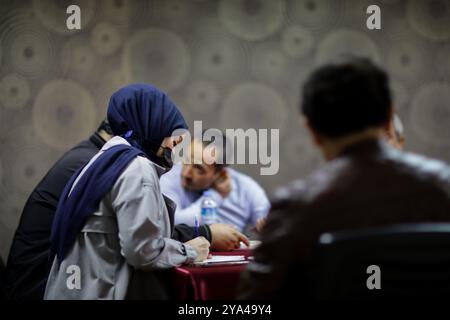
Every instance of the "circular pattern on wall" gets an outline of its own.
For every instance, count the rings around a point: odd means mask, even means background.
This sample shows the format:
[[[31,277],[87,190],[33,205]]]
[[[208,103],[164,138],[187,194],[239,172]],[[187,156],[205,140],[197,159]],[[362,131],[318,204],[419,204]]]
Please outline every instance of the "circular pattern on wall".
[[[390,5],[394,5],[398,4],[401,0],[381,0],[381,3],[384,3]]]
[[[38,29],[32,24],[20,24],[11,28],[6,31],[2,40],[2,45],[4,49],[4,64],[9,65],[18,73],[25,77],[36,78],[48,74],[50,67],[54,60],[54,49],[47,33],[44,31]]]
[[[261,0],[221,0],[219,6],[219,17],[226,29],[236,36],[249,41],[254,41],[263,39],[277,32],[281,27],[284,19],[285,11],[285,1]]]
[[[6,261],[9,254],[10,248],[14,234],[17,225],[11,226],[9,226],[5,224],[0,220],[0,233],[2,236],[2,240],[0,243],[0,254],[3,258],[3,261]],[[4,207],[3,202],[0,202],[0,210],[4,211],[3,210]]]
[[[28,195],[43,177],[53,163],[54,159],[53,154],[49,152],[49,150],[37,144],[28,144],[26,145],[22,144],[22,145],[10,148],[10,153],[5,160],[5,178],[7,178],[8,187],[11,190],[17,190],[20,194]]]
[[[5,195],[4,199],[0,200],[0,203],[2,207],[2,212],[0,215],[0,224],[4,226],[6,230],[7,229],[12,230],[11,236],[13,236],[15,230],[19,222],[21,214],[27,199],[26,195],[15,192],[14,193],[10,191]]]
[[[339,29],[339,30],[328,32],[319,44],[316,59],[317,64],[323,64],[338,61],[349,57],[356,56],[367,57],[376,62],[380,62],[380,56],[379,49],[375,43],[368,36],[361,32],[348,29]]]
[[[3,163],[1,157],[0,160],[0,200],[3,196],[4,188],[3,171]]]
[[[65,43],[62,51],[61,58],[63,76],[75,79],[83,83],[92,83],[99,75],[98,68],[100,64],[100,60],[93,48],[86,43],[86,39],[77,37],[71,39]]]
[[[437,69],[437,73],[440,77],[445,79],[445,80],[450,82],[450,43],[449,43],[445,46],[440,46],[437,53],[435,61],[435,66]]]
[[[5,1],[1,1],[0,4],[0,13],[3,13],[7,11],[8,10],[10,10],[12,3],[10,2]]]
[[[339,20],[341,18],[342,10],[340,1],[332,0],[297,0],[295,1],[290,1],[288,7],[288,14],[289,20],[296,24],[298,24],[312,30],[324,30],[336,24]]]
[[[149,28],[137,32],[131,36],[125,47],[123,59],[124,72],[128,82],[143,82],[150,83],[166,91],[176,90],[184,81],[189,71],[190,61],[190,53],[183,39],[171,31],[155,28]]]
[[[95,129],[96,123],[96,109],[95,102],[88,90],[77,83],[69,80],[54,80],[45,84],[39,92],[36,97],[32,111],[33,125],[37,133],[48,145],[58,149],[66,149],[86,138]]]
[[[205,114],[200,117],[193,113],[190,109],[186,107],[186,100],[185,96],[181,90],[179,90],[170,95],[171,100],[172,100],[179,109],[182,114],[184,119],[187,124],[189,129],[193,130],[194,121],[202,121],[203,123],[204,128],[205,126]]]
[[[342,4],[342,10],[344,19],[343,24],[359,30],[364,29],[368,31],[372,31],[367,29],[366,24],[369,16],[371,15],[367,13],[368,7],[372,5],[377,5],[381,8],[382,30],[386,27],[384,19],[388,13],[388,8],[383,12],[383,6],[380,5],[379,1],[367,0],[341,0]],[[338,0],[334,2],[339,2]]]
[[[289,105],[293,105],[297,106],[298,104],[299,95],[301,92],[304,84],[309,77],[316,68],[315,66],[314,55],[308,55],[301,64],[297,62],[291,63],[291,68],[288,73],[286,77],[289,79],[285,88],[287,96],[295,97],[293,102],[291,99],[287,100]]]
[[[310,31],[297,25],[288,27],[282,32],[281,37],[281,47],[284,52],[289,56],[293,58],[301,58],[307,55],[312,49],[314,45],[314,37]]]
[[[413,98],[410,117],[411,117],[411,123],[415,132],[427,143],[440,147],[448,147],[450,144],[448,137],[450,137],[450,107],[449,103],[450,99],[450,83],[431,83],[421,87]]]
[[[188,85],[186,91],[186,98],[185,102],[189,109],[195,112],[210,113],[214,111],[217,105],[219,98],[219,91],[216,85],[210,81],[206,81],[198,80]]]
[[[28,81],[22,77],[16,74],[12,73],[5,76],[0,80],[0,104],[9,109],[20,109],[24,107],[30,98],[30,87]]]
[[[280,146],[280,153],[284,156],[280,157],[287,163],[290,168],[295,168],[296,176],[297,177],[308,174],[322,162],[322,159],[319,152],[313,146],[311,138],[304,128],[296,128],[295,134],[291,134],[286,137],[286,143]]]
[[[181,32],[189,30],[197,20],[195,16],[198,10],[193,1],[177,0],[164,0],[154,3],[154,12],[158,14],[153,15],[152,21],[157,23],[159,25],[163,25],[168,28]]]
[[[94,17],[96,9],[96,1],[86,0],[73,0],[69,1],[47,0],[46,1],[40,0],[33,0],[33,9],[37,17],[46,28],[55,33],[68,36],[80,31],[86,29]],[[66,22],[70,15],[66,11],[70,5],[78,5],[81,12],[81,30],[68,30]]]
[[[0,143],[3,147],[9,143],[11,130],[15,129],[16,117],[20,114],[14,109],[7,109],[1,106],[1,102],[0,104]]]
[[[255,46],[252,50],[251,69],[252,75],[256,78],[275,86],[284,84],[290,80],[288,76],[291,70],[291,66],[289,62],[289,59],[280,48],[277,43],[270,43],[266,42]]]
[[[104,0],[100,2],[100,13],[101,17],[107,21],[115,24],[122,27],[126,27],[133,23],[140,21],[148,21],[150,17],[151,11],[151,1],[141,1],[119,0]]]
[[[25,118],[24,115],[19,115],[13,119],[14,124],[10,127],[9,131],[5,133],[5,138],[6,136],[8,148],[14,149],[17,146],[40,145],[42,144],[42,140],[39,139],[33,126],[29,122],[28,114]]]
[[[285,128],[288,115],[288,110],[285,101],[273,88],[263,84],[257,83],[244,83],[234,87],[224,101],[220,115],[222,128],[231,128],[280,129]]]
[[[404,15],[398,14],[399,18],[394,15],[390,18],[385,17],[384,22],[382,22],[382,26],[385,30],[389,30],[389,32],[384,32],[379,34],[379,40],[385,52],[389,51],[392,43],[394,45],[399,42],[407,42],[414,43],[418,45],[424,46],[424,39],[413,30]]]
[[[400,113],[403,114],[405,113],[407,108],[406,108],[409,101],[409,96],[407,88],[404,85],[401,81],[390,78],[390,86],[392,94],[393,104],[395,110]]]
[[[30,27],[33,29],[43,29],[41,22],[37,18],[32,8],[24,7],[16,7],[12,6],[11,8],[5,9],[1,12],[0,17],[0,30],[3,32],[8,32],[12,29],[20,29],[23,27]],[[2,2],[0,2],[0,11],[1,9]],[[12,1],[9,2],[13,3]]]
[[[97,121],[100,122],[106,117],[107,110],[110,98],[112,94],[122,87],[126,85],[125,77],[120,70],[110,70],[111,71],[106,72],[102,78],[99,82],[99,85],[95,92],[98,103],[98,117]]]
[[[103,22],[96,25],[93,29],[91,34],[90,43],[97,53],[103,56],[109,56],[115,53],[120,47],[122,43],[122,36],[117,28],[113,24]]]
[[[414,43],[406,41],[398,41],[390,43],[390,44],[386,54],[387,70],[394,75],[404,80],[415,80],[419,79],[423,76],[422,72],[428,59],[425,58],[425,52],[421,47]]]
[[[450,39],[450,2],[446,0],[409,0],[407,6],[406,13],[408,20],[413,28],[421,35],[433,41],[445,41]]]
[[[242,77],[246,73],[247,65],[247,53],[245,48],[240,41],[223,32],[218,31],[200,32],[193,40],[191,45],[193,54],[194,64],[193,71],[203,78],[211,79],[219,83],[226,83],[233,82]]]

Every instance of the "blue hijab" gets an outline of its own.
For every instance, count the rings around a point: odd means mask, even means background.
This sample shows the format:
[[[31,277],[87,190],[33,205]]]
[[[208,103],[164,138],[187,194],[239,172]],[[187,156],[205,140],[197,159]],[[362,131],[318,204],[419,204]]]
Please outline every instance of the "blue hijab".
[[[187,129],[187,125],[181,113],[176,106],[165,93],[150,85],[142,84],[134,84],[122,88],[112,95],[109,103],[107,115],[109,123],[114,134],[122,136],[132,145],[119,145],[111,147],[100,155],[85,172],[71,191],[74,182],[83,168],[79,169],[71,178],[65,187],[58,204],[52,227],[50,243],[50,259],[56,255],[59,261],[63,260],[74,243],[86,220],[93,212],[97,211],[101,201],[111,189],[115,182],[133,159],[138,156],[144,156],[157,163],[161,160],[156,154],[164,138],[171,136],[173,131],[177,129]]]

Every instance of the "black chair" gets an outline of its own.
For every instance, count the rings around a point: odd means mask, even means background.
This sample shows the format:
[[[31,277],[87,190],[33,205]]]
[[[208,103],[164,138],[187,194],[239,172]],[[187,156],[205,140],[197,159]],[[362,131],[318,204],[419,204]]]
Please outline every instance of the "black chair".
[[[450,223],[426,223],[422,224],[405,224],[373,229],[366,229],[348,232],[329,233],[321,235],[316,253],[316,263],[313,276],[315,277],[314,292],[315,297],[320,299],[351,298],[360,299],[433,296],[444,297],[450,297]],[[367,268],[373,264],[380,268],[381,289],[368,289],[367,280],[373,274],[367,272]]]

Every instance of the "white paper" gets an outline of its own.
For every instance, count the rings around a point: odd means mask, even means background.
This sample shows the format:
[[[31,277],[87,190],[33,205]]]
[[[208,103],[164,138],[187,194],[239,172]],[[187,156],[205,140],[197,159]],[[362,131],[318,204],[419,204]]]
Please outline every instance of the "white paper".
[[[195,262],[194,264],[199,265],[204,265],[217,264],[226,263],[241,262],[245,262],[245,256],[241,255],[232,256],[230,255],[213,255],[211,259],[207,259],[203,261],[199,262]]]

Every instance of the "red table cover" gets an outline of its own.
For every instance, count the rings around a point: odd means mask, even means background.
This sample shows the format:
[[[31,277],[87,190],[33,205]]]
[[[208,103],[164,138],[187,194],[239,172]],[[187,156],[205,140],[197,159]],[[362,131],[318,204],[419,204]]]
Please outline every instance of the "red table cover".
[[[240,265],[218,265],[201,267],[187,266],[178,267],[174,269],[172,280],[173,287],[176,299],[185,300],[228,300],[236,298],[241,272],[247,267],[245,263]],[[229,252],[213,252],[212,255],[243,255],[247,258],[251,255],[251,251],[246,249],[242,249]]]

